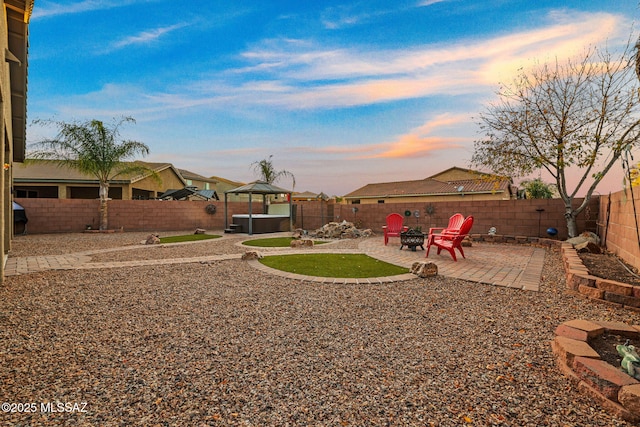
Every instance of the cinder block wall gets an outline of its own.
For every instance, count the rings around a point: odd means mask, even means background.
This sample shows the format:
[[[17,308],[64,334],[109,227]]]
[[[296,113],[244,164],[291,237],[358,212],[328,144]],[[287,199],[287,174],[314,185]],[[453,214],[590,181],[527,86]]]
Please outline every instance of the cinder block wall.
[[[476,217],[472,233],[486,234],[491,227],[495,227],[498,234],[506,235],[536,237],[548,237],[546,231],[550,226],[558,229],[557,239],[566,239],[567,234],[563,203],[560,199],[537,200],[469,201],[463,199],[456,201],[425,203],[412,203],[357,205],[339,205],[323,202],[296,202],[296,226],[312,231],[331,221],[346,221],[356,222],[360,228],[370,228],[375,232],[380,232],[388,214],[394,212],[404,214],[407,210],[412,215],[405,219],[405,224],[411,226],[420,225],[426,232],[429,227],[446,225],[450,216],[457,212]],[[224,202],[187,201],[125,200],[110,200],[109,205],[109,228],[130,231],[152,231],[189,230],[197,228],[221,231],[224,227]],[[26,210],[29,221],[27,228],[29,234],[65,232],[82,232],[88,225],[95,229],[99,228],[99,200],[57,199],[16,199]],[[598,202],[597,197],[578,218],[578,231],[595,231],[598,218]],[[233,213],[248,213],[248,204],[244,202],[231,202],[227,205],[229,222]],[[207,213],[205,207],[210,204],[216,206],[217,212],[213,215]],[[262,205],[253,203],[253,213],[260,213]],[[434,208],[432,215],[426,214],[429,206]],[[417,219],[413,214],[416,210],[421,214]]]
[[[640,189],[636,187],[631,190],[622,191],[607,195],[602,195],[600,198],[599,208],[601,213],[598,225],[598,233],[603,240],[607,250],[619,256],[627,262],[637,268],[640,268],[640,239],[638,235],[638,231],[637,224],[640,224]]]
[[[190,201],[123,200],[110,200],[108,206],[109,229],[129,231],[155,231],[188,230],[199,228],[222,230],[225,224],[224,215],[225,211],[224,202]],[[99,200],[65,199],[16,199],[16,202],[24,207],[28,218],[27,230],[29,234],[68,232],[82,232],[89,226],[94,229],[99,229]],[[248,213],[248,204],[244,202],[229,202],[227,206],[229,221],[234,213]],[[212,203],[216,207],[216,214],[208,214],[205,208]],[[262,205],[253,203],[253,213],[262,213]]]
[[[425,232],[430,227],[441,227],[446,225],[450,216],[457,212],[475,217],[472,233],[486,234],[491,227],[495,227],[498,234],[505,235],[537,237],[548,237],[546,230],[551,227],[558,229],[557,239],[563,240],[567,238],[567,230],[563,202],[559,199],[486,201],[467,201],[462,199],[457,201],[426,203],[412,203],[357,205],[335,205],[334,210],[334,220],[339,221],[345,220],[360,223],[363,227],[380,231],[387,214],[394,212],[404,215],[407,210],[412,214],[405,219],[405,225],[413,227],[419,225]],[[588,208],[579,215],[577,222],[579,232],[586,231],[595,231],[598,218],[598,197],[590,201]],[[427,207],[433,207],[433,212],[430,216],[427,212]],[[420,213],[418,219],[413,215],[416,210]],[[582,199],[574,201],[577,207]],[[355,213],[354,208],[359,209]]]

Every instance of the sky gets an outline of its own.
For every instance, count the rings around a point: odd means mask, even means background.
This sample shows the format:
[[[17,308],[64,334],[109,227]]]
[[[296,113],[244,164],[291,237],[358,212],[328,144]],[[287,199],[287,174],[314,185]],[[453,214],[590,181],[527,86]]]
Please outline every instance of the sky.
[[[147,143],[151,153],[142,160],[167,163],[208,177],[215,176],[246,183],[258,178],[252,165],[271,156],[275,168],[295,175],[295,186],[286,176],[275,184],[286,188],[341,196],[369,183],[424,179],[453,166],[469,168],[475,141],[481,138],[477,117],[495,100],[500,82],[510,82],[519,70],[541,62],[579,55],[592,45],[618,49],[635,33],[639,7],[636,0],[320,0],[316,1],[198,0],[183,2],[164,0],[36,0],[30,24],[27,143],[33,143],[55,134],[52,129],[33,124],[31,120],[81,121],[95,119],[110,123],[126,115],[137,121],[122,128],[122,137]],[[622,190],[622,166],[617,166],[596,190],[601,194]]]

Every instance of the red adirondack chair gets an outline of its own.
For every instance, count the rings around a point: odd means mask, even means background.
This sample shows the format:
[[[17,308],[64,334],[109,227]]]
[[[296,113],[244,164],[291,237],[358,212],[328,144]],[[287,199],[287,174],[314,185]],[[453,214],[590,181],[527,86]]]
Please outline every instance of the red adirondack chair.
[[[440,234],[446,234],[457,233],[462,225],[465,218],[461,213],[457,213],[450,217],[447,227],[433,227],[429,229],[429,236],[433,235],[437,232]]]
[[[400,214],[396,213],[392,213],[386,216],[386,225],[382,227],[384,232],[384,242],[385,246],[387,245],[390,237],[400,237],[400,233],[408,230],[408,227],[403,225],[403,218]]]
[[[455,250],[457,248],[464,259],[465,257],[461,244],[462,240],[469,234],[473,224],[473,216],[470,216],[465,219],[457,232],[449,232],[445,234],[430,234],[428,238],[426,257],[428,257],[431,245],[435,245],[438,249],[437,252],[439,255],[442,249],[446,249],[451,255],[454,261],[457,261]]]

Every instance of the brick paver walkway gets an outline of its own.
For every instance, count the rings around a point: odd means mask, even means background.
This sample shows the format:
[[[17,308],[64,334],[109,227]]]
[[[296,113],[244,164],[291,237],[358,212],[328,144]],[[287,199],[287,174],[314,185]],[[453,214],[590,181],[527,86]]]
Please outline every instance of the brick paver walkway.
[[[273,248],[267,249],[245,247],[245,250],[256,250],[266,253],[288,254],[293,253],[337,253],[364,253],[377,259],[409,268],[416,261],[430,261],[437,265],[439,275],[493,285],[527,290],[538,291],[544,261],[545,249],[525,245],[474,243],[472,247],[465,248],[466,259],[461,257],[455,263],[446,251],[438,255],[435,250],[431,251],[429,258],[425,258],[425,251],[419,249],[414,252],[407,249],[399,250],[399,243],[392,238],[388,246],[384,246],[382,238],[363,239],[357,250],[331,249],[330,244],[307,249]],[[222,255],[116,262],[91,262],[91,254],[109,251],[139,248],[129,246],[122,248],[82,252],[73,254],[29,257],[8,257],[4,271],[6,276],[26,274],[33,272],[60,269],[92,269],[174,264],[181,263],[218,261],[241,258],[241,253]],[[292,274],[269,268],[257,262],[250,262],[253,266],[266,272],[296,279],[321,282],[342,283],[378,283],[413,279],[417,276],[410,274],[388,277],[361,279],[322,278]]]

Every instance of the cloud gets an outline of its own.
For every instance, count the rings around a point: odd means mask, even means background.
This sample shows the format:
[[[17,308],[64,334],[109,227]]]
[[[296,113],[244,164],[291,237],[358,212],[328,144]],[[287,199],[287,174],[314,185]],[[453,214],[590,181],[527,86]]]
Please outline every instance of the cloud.
[[[173,31],[180,29],[189,25],[183,23],[154,29],[141,32],[135,35],[129,36],[119,41],[112,43],[110,47],[103,53],[107,53],[133,45],[148,44],[153,42]]]
[[[31,18],[33,20],[53,17],[62,15],[66,15],[82,13],[109,9],[128,6],[133,4],[154,2],[158,0],[86,0],[75,3],[62,4],[50,2],[36,2]]]
[[[296,151],[303,151],[311,153],[320,153],[345,158],[354,159],[417,158],[428,157],[439,151],[465,148],[469,140],[463,137],[440,136],[441,132],[448,134],[458,127],[468,124],[472,120],[469,114],[441,114],[429,120],[420,126],[402,135],[398,136],[391,141],[372,144],[335,145],[322,147],[298,147]]]
[[[102,105],[109,100],[118,105],[107,109],[134,115],[174,114],[179,111],[207,108],[241,112],[253,107],[260,108],[265,106],[292,111],[347,108],[438,96],[485,96],[492,93],[498,83],[515,75],[521,67],[532,64],[534,59],[563,57],[567,54],[578,54],[589,44],[611,43],[622,36],[626,42],[625,29],[630,27],[623,18],[611,14],[556,11],[547,16],[548,24],[540,28],[491,38],[458,41],[454,43],[422,46],[393,50],[362,50],[335,46],[324,49],[308,40],[290,39],[270,39],[240,54],[238,66],[216,74],[214,79],[184,82],[174,81],[174,92],[147,93],[143,87],[114,89],[105,87],[106,93],[89,94],[80,102],[72,102],[80,108]],[[181,24],[145,32],[119,42],[121,47],[137,43],[147,43],[180,28]],[[408,147],[410,139],[407,135],[404,148]],[[465,105],[467,112],[475,106]]]
[[[423,0],[418,3],[418,7],[424,7],[433,5],[438,3],[442,3],[452,1],[450,0]]]

